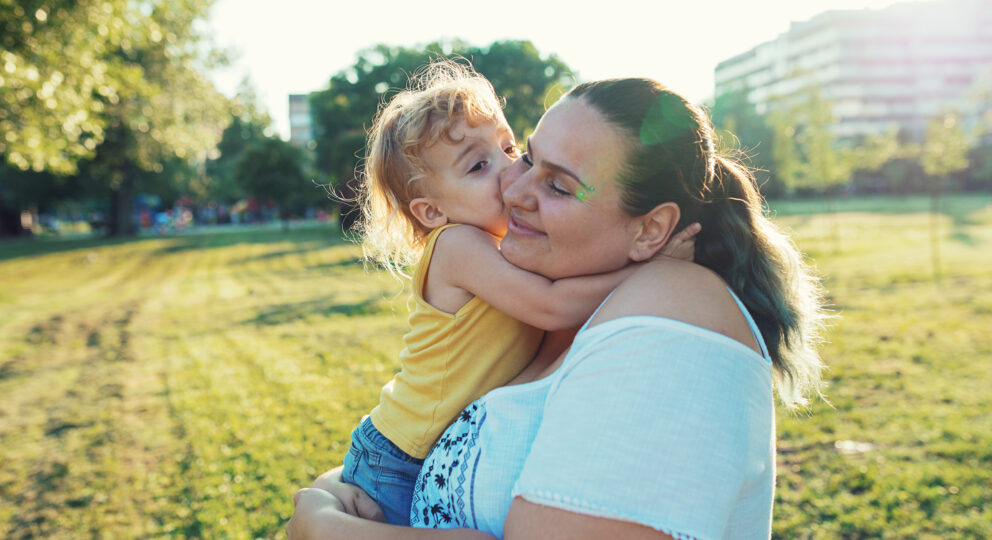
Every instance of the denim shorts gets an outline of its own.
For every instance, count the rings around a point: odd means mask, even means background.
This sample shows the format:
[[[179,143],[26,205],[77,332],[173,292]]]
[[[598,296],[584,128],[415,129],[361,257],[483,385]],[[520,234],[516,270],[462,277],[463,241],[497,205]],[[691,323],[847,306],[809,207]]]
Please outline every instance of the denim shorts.
[[[342,480],[360,487],[379,504],[389,524],[409,526],[410,511],[414,486],[423,461],[405,453],[376,429],[369,416],[365,416],[359,425],[351,434],[351,446],[345,458],[342,473]]]

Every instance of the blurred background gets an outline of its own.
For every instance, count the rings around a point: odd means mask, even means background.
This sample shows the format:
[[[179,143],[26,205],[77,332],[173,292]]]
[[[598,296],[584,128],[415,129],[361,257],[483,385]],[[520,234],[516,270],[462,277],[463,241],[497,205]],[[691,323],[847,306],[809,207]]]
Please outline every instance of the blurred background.
[[[193,0],[0,0],[0,327],[0,537],[278,537],[292,509],[291,494],[344,456],[350,431],[395,370],[408,308],[402,284],[363,264],[348,230],[356,214],[328,192],[351,195],[367,129],[377,108],[431,58],[456,57],[473,64],[506,100],[506,117],[520,140],[530,132],[544,110],[576,82],[615,76],[648,76],[664,83],[710,112],[725,150],[742,154],[754,168],[770,213],[788,231],[824,279],[836,317],[826,336],[827,398],[799,414],[779,412],[779,468],[774,535],[783,538],[992,538],[992,398],[992,366],[992,5],[986,0],[882,0],[703,2],[674,6],[620,0],[580,9],[568,1],[481,10],[444,3]]]

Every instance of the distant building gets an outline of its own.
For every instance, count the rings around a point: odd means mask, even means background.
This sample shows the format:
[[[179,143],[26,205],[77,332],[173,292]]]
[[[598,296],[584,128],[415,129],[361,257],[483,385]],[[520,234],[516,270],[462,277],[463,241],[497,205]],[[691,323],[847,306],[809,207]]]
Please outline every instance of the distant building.
[[[315,139],[313,118],[310,112],[309,99],[309,94],[290,94],[289,102],[290,143],[299,147],[313,149],[312,143]]]
[[[840,10],[824,12],[805,22],[793,22],[788,31],[776,38],[720,63],[715,70],[716,95],[747,88],[749,99],[761,114],[766,112],[777,97],[788,97],[814,81],[820,86],[825,97],[833,103],[836,119],[835,136],[853,138],[898,128],[914,140],[922,139],[928,119],[952,106],[973,122],[983,111],[970,98],[980,84],[992,86],[992,0],[938,0],[934,1],[898,3],[882,10]]]

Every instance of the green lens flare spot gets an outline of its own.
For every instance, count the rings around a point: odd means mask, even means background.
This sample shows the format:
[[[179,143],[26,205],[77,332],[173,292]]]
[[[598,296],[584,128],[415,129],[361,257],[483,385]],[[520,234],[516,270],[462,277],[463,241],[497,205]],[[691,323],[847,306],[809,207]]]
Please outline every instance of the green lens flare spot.
[[[648,146],[662,143],[682,136],[694,130],[696,123],[690,110],[679,96],[665,93],[659,96],[646,113],[640,129],[639,137],[642,144]]]
[[[595,191],[595,186],[588,186],[584,191],[580,191],[575,194],[576,198],[582,201],[586,201],[591,194],[591,193]]]

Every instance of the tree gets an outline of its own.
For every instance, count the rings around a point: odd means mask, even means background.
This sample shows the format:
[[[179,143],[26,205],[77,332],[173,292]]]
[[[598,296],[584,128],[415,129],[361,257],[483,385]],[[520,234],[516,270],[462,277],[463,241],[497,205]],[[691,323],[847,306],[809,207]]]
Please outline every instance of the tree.
[[[541,57],[532,43],[525,41],[501,41],[484,48],[468,46],[460,41],[431,43],[419,48],[394,47],[379,45],[360,52],[354,65],[332,76],[327,89],[310,94],[311,109],[317,129],[316,165],[340,194],[353,193],[356,168],[364,151],[366,132],[380,104],[405,87],[410,76],[434,58],[452,58],[470,61],[479,72],[490,79],[498,95],[506,96],[505,114],[511,127],[521,136],[534,126],[551,98],[556,99],[573,78],[571,70],[555,56]],[[348,205],[342,205],[342,224],[346,229],[350,218],[354,217]]]
[[[742,152],[750,160],[750,165],[759,177],[767,175],[767,181],[760,182],[762,192],[767,196],[783,195],[785,191],[784,185],[775,172],[775,160],[773,152],[774,131],[767,118],[757,112],[755,105],[748,100],[749,89],[745,87],[737,90],[718,95],[710,107],[710,115],[716,129],[718,145],[723,152]]]
[[[115,0],[42,3],[0,0],[4,16],[3,55],[4,80],[0,87],[0,129],[9,134],[1,150],[10,164],[23,170],[47,171],[64,175],[75,174],[84,161],[89,174],[109,189],[113,216],[111,233],[133,234],[132,205],[143,179],[164,172],[166,161],[175,158],[188,163],[205,160],[207,150],[215,145],[224,124],[224,99],[201,73],[219,58],[204,40],[194,24],[207,14],[212,0]],[[23,17],[34,17],[16,29]]]
[[[931,179],[930,185],[931,203],[931,251],[935,280],[940,281],[940,245],[938,215],[940,211],[940,200],[942,192],[942,185],[947,177],[957,172],[967,169],[969,165],[968,156],[970,145],[966,134],[961,128],[959,115],[949,112],[932,118],[929,122],[924,142],[921,148],[920,162],[925,172]]]
[[[834,206],[834,191],[836,187],[850,181],[854,168],[854,151],[849,147],[842,145],[833,134],[834,116],[831,103],[824,98],[818,85],[810,85],[789,100],[780,99],[770,116],[770,122],[773,127],[773,158],[776,164],[776,173],[790,191],[798,189],[812,190],[824,195],[832,225],[832,233],[835,251],[839,250],[840,239]]]
[[[274,202],[279,208],[284,228],[288,229],[290,217],[301,215],[306,206],[325,193],[303,173],[303,158],[301,150],[278,138],[265,138],[252,144],[242,153],[235,166],[235,173],[245,192],[261,200]]]
[[[231,101],[229,105],[230,122],[223,132],[220,140],[211,158],[206,162],[205,171],[208,177],[208,183],[206,196],[213,199],[230,201],[242,198],[246,195],[243,183],[239,181],[236,169],[241,157],[252,145],[267,139],[271,124],[271,117],[260,108],[254,89],[247,80],[242,82],[237,95]]]
[[[837,139],[833,133],[835,121],[831,103],[825,99],[818,85],[811,85],[789,100],[781,99],[770,116],[774,134],[776,164],[784,182],[789,189],[810,189],[827,194],[835,187],[850,180],[855,164],[854,151]]]

